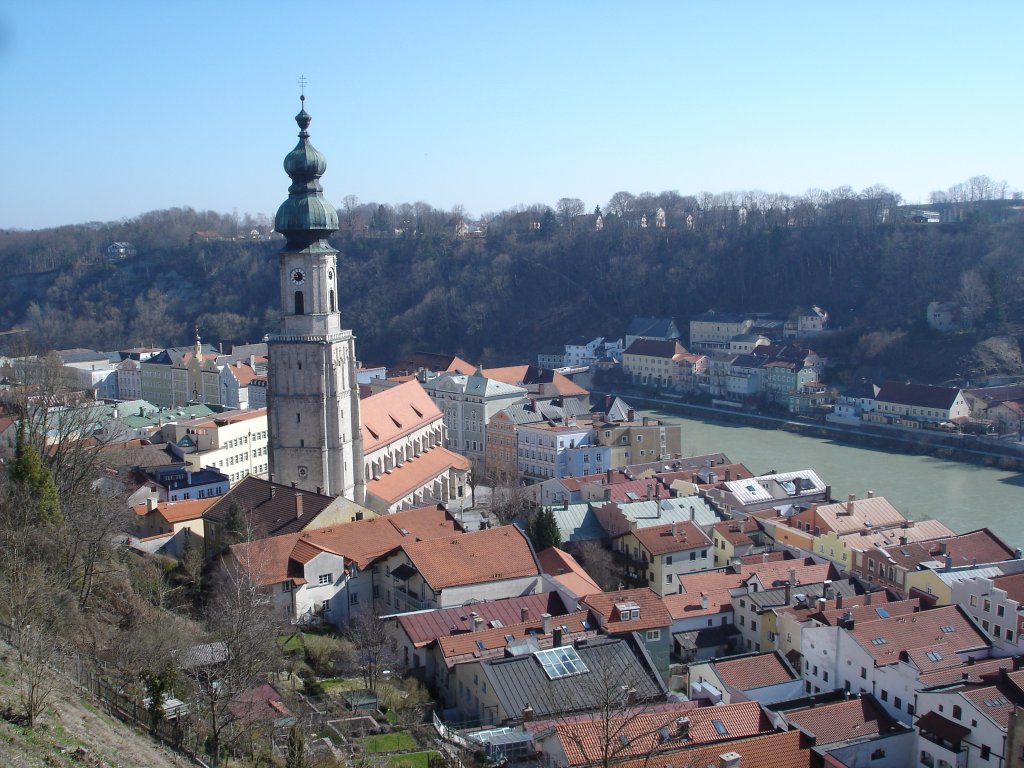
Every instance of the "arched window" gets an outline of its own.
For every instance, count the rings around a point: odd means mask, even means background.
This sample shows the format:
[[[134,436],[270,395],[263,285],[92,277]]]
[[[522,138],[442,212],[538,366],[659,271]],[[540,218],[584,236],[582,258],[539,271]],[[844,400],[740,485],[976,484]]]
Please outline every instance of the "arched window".
[[[334,290],[329,290],[329,311],[333,313],[336,311],[335,300],[335,294]]]
[[[299,315],[304,315],[304,295],[302,291],[296,291],[294,295],[294,314]]]

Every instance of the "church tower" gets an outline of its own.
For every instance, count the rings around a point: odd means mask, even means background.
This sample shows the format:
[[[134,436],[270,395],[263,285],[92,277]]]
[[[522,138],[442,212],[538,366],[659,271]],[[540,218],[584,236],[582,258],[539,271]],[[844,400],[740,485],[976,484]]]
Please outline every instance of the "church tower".
[[[304,109],[305,96],[301,96],[302,108],[295,119],[300,129],[298,145],[285,157],[284,168],[291,181],[288,198],[277,211],[274,228],[287,239],[279,258],[280,304],[284,323],[279,333],[269,335],[268,410],[271,479],[275,482],[334,496],[344,496],[362,504],[364,487],[355,348],[353,331],[342,328],[338,305],[337,253],[328,243],[328,236],[339,228],[336,209],[324,198],[319,180],[326,170],[325,158],[309,141],[310,116]]]

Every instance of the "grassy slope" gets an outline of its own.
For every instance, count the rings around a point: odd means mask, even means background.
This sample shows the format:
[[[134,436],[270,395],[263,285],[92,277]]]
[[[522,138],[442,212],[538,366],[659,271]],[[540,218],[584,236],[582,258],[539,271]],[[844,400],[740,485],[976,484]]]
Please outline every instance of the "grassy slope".
[[[46,711],[35,729],[30,730],[0,719],[0,765],[11,768],[82,768],[88,766],[111,768],[175,768],[192,764],[184,759],[179,759],[143,733],[103,713],[91,700],[81,698],[72,685],[60,679]],[[0,703],[16,705],[18,692],[16,660],[8,646],[0,648]],[[77,758],[73,755],[79,746],[88,751],[88,756]]]

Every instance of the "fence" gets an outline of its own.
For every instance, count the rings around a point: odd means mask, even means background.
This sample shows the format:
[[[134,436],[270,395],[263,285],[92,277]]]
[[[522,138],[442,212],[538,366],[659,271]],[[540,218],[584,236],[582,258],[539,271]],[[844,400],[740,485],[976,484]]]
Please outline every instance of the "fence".
[[[211,768],[199,757],[203,752],[197,733],[185,717],[162,718],[154,726],[149,710],[134,697],[124,693],[103,676],[103,670],[84,663],[78,654],[57,654],[48,662],[51,670],[71,682],[83,694],[87,693],[100,703],[106,712],[129,724],[140,728],[176,753],[187,758],[202,768]],[[20,633],[14,626],[0,620],[0,637],[13,647],[18,648]]]

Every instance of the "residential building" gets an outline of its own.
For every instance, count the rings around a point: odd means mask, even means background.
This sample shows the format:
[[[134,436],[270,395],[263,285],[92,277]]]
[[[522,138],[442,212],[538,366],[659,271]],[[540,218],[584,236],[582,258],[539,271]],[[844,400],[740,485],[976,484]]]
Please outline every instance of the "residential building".
[[[889,715],[909,724],[921,704],[914,695],[921,689],[921,678],[928,673],[960,667],[972,657],[976,659],[987,658],[992,643],[956,605],[904,615],[889,615],[884,606],[878,606],[876,618],[859,621],[845,615],[834,626],[804,627],[800,636],[805,691],[810,694],[841,689],[864,693],[872,692]]]
[[[188,546],[201,546],[204,535],[203,515],[207,508],[217,501],[217,497],[172,502],[160,501],[151,496],[145,502],[132,507],[135,517],[132,533],[142,542],[132,542],[136,549],[159,554],[164,554],[174,557],[180,557]]]
[[[233,485],[249,475],[268,479],[269,470],[268,425],[266,409],[228,411],[212,416],[185,420],[165,425],[162,430],[163,438],[174,455],[182,460],[194,472],[204,468],[216,469],[228,475]]]
[[[802,691],[802,683],[799,676],[778,652],[769,652],[761,654],[750,654],[723,658],[691,664],[687,670],[689,698],[709,701],[713,704],[753,700],[765,705],[798,698]]]
[[[970,409],[962,392],[959,388],[888,381],[876,390],[874,411],[863,413],[864,421],[913,428],[951,426],[970,417]]]
[[[525,388],[486,378],[479,367],[472,375],[445,372],[420,384],[442,413],[446,431],[446,446],[465,457],[482,469],[485,464],[487,443],[486,432],[487,426],[493,416],[514,403],[525,399],[527,392]]]
[[[294,623],[327,622],[342,627],[362,611],[375,610],[375,603],[394,582],[384,570],[380,560],[407,542],[441,539],[448,540],[461,534],[461,527],[445,510],[425,508],[340,524],[321,529],[300,531],[232,545],[225,557],[246,570],[258,586],[267,588],[274,615]]]
[[[639,339],[670,341],[681,339],[681,334],[673,318],[639,317],[634,317],[631,321],[623,341],[623,347],[627,348]]]
[[[952,602],[959,606],[987,633],[993,638],[993,656],[1018,656],[1024,652],[1024,572],[986,576],[974,576],[952,583]]]
[[[203,515],[207,551],[210,557],[216,556],[227,546],[237,540],[254,540],[304,531],[317,530],[374,516],[372,512],[343,497],[332,497],[278,484],[249,475],[208,506]]]
[[[745,479],[725,480],[704,493],[705,499],[727,517],[742,517],[755,512],[772,509],[790,511],[795,507],[828,500],[831,490],[812,469],[798,471],[775,473]]]
[[[143,479],[142,485],[129,499],[129,504],[145,503],[146,499],[155,497],[159,501],[182,501],[192,499],[204,499],[223,495],[229,490],[230,480],[227,475],[216,470],[205,468],[195,471],[186,464],[172,464],[172,465],[142,468],[137,471]]]
[[[622,367],[624,373],[634,383],[659,388],[670,388],[676,378],[673,359],[677,356],[688,354],[686,349],[676,340],[666,340],[639,338],[627,346],[623,354]]]
[[[525,595],[542,591],[542,582],[540,568],[527,537],[517,526],[503,526],[442,539],[404,543],[380,562],[384,571],[383,592],[379,596],[381,609],[386,613],[447,607],[464,604],[468,600],[492,600]]]
[[[660,596],[678,592],[678,580],[681,575],[709,569],[713,564],[713,548],[711,539],[690,520],[640,529],[635,523],[628,532],[613,540],[613,548],[625,562],[627,575],[635,584],[647,586]]]
[[[616,637],[600,637],[553,649],[536,649],[529,642],[516,646],[503,658],[479,662],[479,675],[470,689],[461,691],[456,716],[463,721],[471,719],[486,723],[509,725],[542,718],[596,710],[607,705],[610,690],[620,691],[624,681],[629,681],[628,695],[636,702],[664,701],[668,691],[644,650],[633,646],[629,640]]]
[[[669,678],[669,656],[671,648],[670,630],[672,623],[672,618],[659,595],[649,588],[619,590],[615,592],[592,594],[580,601],[580,608],[590,611],[592,624],[604,634],[612,636],[633,636],[652,661],[654,667],[666,682]]]
[[[748,333],[753,326],[754,319],[733,314],[716,312],[715,310],[710,310],[690,320],[690,330],[689,345],[691,349],[706,351],[726,348],[732,338]]]

